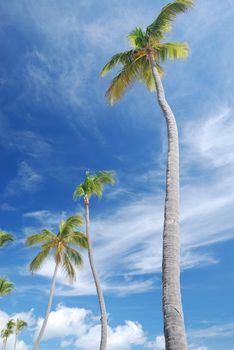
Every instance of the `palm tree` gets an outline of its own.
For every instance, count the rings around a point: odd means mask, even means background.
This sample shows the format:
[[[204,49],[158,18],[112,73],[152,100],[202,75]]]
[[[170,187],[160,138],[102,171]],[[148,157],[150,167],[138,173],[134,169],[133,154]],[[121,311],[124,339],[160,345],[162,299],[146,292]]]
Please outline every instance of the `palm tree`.
[[[0,278],[0,297],[2,297],[7,295],[11,293],[14,288],[14,284],[6,279],[4,278]]]
[[[1,337],[3,340],[2,346],[2,350],[5,350],[6,348],[7,341],[10,335],[12,335],[14,333],[15,321],[12,319],[8,321],[5,328],[1,331]]]
[[[44,333],[48,320],[52,304],[55,287],[55,282],[59,267],[62,266],[67,277],[69,278],[70,282],[74,282],[76,278],[76,274],[75,267],[82,267],[82,258],[80,254],[73,246],[77,246],[86,249],[87,247],[87,240],[84,234],[76,229],[78,227],[83,225],[83,218],[79,215],[75,215],[68,218],[65,222],[63,219],[60,223],[58,233],[56,234],[49,230],[43,229],[41,232],[27,237],[26,244],[30,246],[37,244],[42,244],[40,252],[36,256],[30,264],[29,268],[32,273],[40,269],[42,265],[51,252],[53,251],[53,256],[55,263],[55,267],[52,279],[48,303],[44,319],[38,336],[33,347],[33,350],[37,350]]]
[[[100,76],[104,76],[118,64],[123,65],[122,69],[119,73],[112,81],[107,91],[106,96],[108,102],[112,104],[118,101],[123,95],[127,88],[131,87],[133,83],[139,80],[143,82],[150,91],[156,91],[158,102],[161,108],[167,125],[168,143],[167,168],[166,181],[166,193],[164,213],[163,246],[163,258],[162,267],[164,330],[166,345],[166,350],[183,350],[187,349],[183,312],[181,300],[180,283],[180,254],[179,231],[179,157],[178,134],[176,122],[174,115],[166,99],[161,79],[164,72],[161,63],[168,59],[175,59],[186,58],[189,52],[187,43],[181,42],[172,42],[166,43],[162,42],[166,33],[170,31],[172,22],[176,15],[189,9],[193,4],[193,0],[176,0],[163,7],[157,18],[144,30],[140,28],[135,28],[128,37],[132,46],[132,50],[115,54],[104,67]]]
[[[100,350],[106,350],[107,344],[107,318],[105,302],[102,290],[97,273],[94,262],[92,245],[90,235],[89,205],[89,200],[92,195],[96,195],[100,198],[103,192],[103,188],[105,184],[114,184],[115,182],[114,176],[113,172],[107,171],[101,171],[96,174],[92,175],[87,171],[86,174],[85,181],[78,186],[77,187],[74,193],[74,198],[83,197],[84,199],[85,210],[86,226],[86,233],[88,244],[88,253],[89,261],[93,276],[97,292],[100,309],[101,317],[101,333]]]
[[[13,241],[14,239],[13,235],[5,231],[0,229],[0,247],[2,247],[9,241]]]
[[[19,333],[24,330],[27,326],[27,322],[23,320],[19,319],[17,319],[15,323],[15,335],[14,350],[16,350],[17,338]]]

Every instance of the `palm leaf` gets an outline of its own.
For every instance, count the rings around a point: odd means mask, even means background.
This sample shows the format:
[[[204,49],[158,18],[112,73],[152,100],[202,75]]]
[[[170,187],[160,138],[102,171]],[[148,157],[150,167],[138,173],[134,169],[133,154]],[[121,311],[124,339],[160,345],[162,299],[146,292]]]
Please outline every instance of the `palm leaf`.
[[[44,247],[36,256],[32,261],[29,266],[29,271],[33,273],[39,269],[40,269],[45,260],[48,256],[52,248],[51,244],[46,247],[44,245]]]
[[[15,329],[16,327],[16,332],[17,334],[23,330],[23,329],[27,327],[27,322],[23,320],[19,319],[17,319],[16,322]]]
[[[127,51],[119,53],[114,55],[110,60],[103,68],[100,74],[101,77],[103,77],[117,65],[120,64],[124,64],[122,65],[128,64],[132,61],[133,57],[133,50],[129,50],[131,51]]]
[[[193,0],[177,0],[163,7],[160,13],[156,19],[148,26],[146,30],[146,35],[147,33],[148,37],[153,36],[158,40],[162,39],[166,33],[170,31],[172,22],[175,18],[177,14],[182,13],[188,10],[193,4]]]
[[[4,278],[0,278],[0,295],[1,297],[7,295],[11,293],[14,288],[14,284],[6,279]]]
[[[187,43],[181,42],[174,42],[172,43],[166,43],[160,44],[158,52],[158,54],[161,60],[164,61],[167,59],[172,59],[170,60],[179,59],[183,59],[188,57],[189,53],[189,49]]]
[[[44,228],[41,232],[27,237],[26,240],[26,244],[29,246],[35,245],[40,243],[47,242],[53,240],[56,236],[53,232],[45,229]]]
[[[82,267],[83,263],[83,261],[81,255],[80,256],[79,252],[72,248],[67,246],[64,253],[64,256],[68,256],[69,259],[71,263],[72,263],[77,267]]]
[[[69,255],[64,254],[63,257],[63,265],[62,265],[67,277],[69,278],[70,282],[74,282],[76,278],[76,275],[75,270],[68,256]]]
[[[143,48],[147,45],[147,40],[145,31],[139,27],[136,27],[128,36],[128,38],[130,42],[134,49],[138,49]]]
[[[129,64],[124,66],[118,75],[112,80],[110,85],[106,93],[106,98],[107,100],[111,105],[121,99],[126,90],[132,86],[140,76],[141,66],[142,62],[141,61],[142,57],[138,57]]]
[[[73,244],[79,246],[81,248],[86,249],[88,248],[87,237],[81,232],[75,231],[77,232],[73,232],[67,236],[64,240],[66,244]]]
[[[5,231],[0,229],[0,247],[4,246],[8,241],[14,241],[14,236],[11,234]]]
[[[83,218],[78,214],[73,216],[72,216],[67,219],[63,224],[62,231],[60,233],[63,238],[64,238],[70,234],[72,232],[78,227],[83,225]]]
[[[110,184],[114,185],[116,181],[115,178],[115,173],[112,171],[100,171],[95,177],[94,182],[100,182],[102,184]]]

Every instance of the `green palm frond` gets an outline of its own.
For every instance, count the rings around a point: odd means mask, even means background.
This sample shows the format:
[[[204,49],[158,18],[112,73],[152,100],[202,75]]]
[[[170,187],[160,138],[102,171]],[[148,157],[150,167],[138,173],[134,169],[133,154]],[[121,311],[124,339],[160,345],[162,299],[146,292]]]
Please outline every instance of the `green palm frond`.
[[[115,178],[115,173],[112,171],[99,171],[95,177],[94,182],[99,182],[103,185],[105,184],[109,184],[114,185],[116,181]]]
[[[112,80],[110,85],[106,93],[106,98],[108,102],[112,105],[121,99],[127,89],[129,88],[139,79],[141,70],[142,58],[144,57],[138,57],[133,60],[130,64],[124,66],[118,75]]]
[[[161,60],[164,61],[167,59],[172,59],[170,60],[179,59],[183,59],[188,57],[189,53],[189,51],[188,44],[184,42],[174,42],[172,43],[166,43],[160,44],[158,52],[158,54]]]
[[[74,199],[85,196],[85,192],[83,188],[83,184],[80,184],[75,190],[73,194],[73,197]]]
[[[116,54],[111,58],[109,62],[105,65],[100,74],[101,77],[103,77],[117,65],[120,64],[124,64],[122,65],[128,64],[132,61],[134,53],[133,49],[129,51],[127,51]]]
[[[30,246],[38,244],[45,242],[48,242],[54,239],[56,236],[53,232],[49,230],[43,229],[41,232],[27,237],[26,239],[26,243],[29,247]]]
[[[27,322],[21,319],[17,319],[15,325],[16,334],[20,333],[23,329],[27,327]]]
[[[32,261],[29,266],[29,268],[30,272],[34,273],[36,271],[41,268],[42,265],[48,256],[52,248],[52,247],[50,244],[48,247],[44,247],[36,256]]]
[[[83,263],[83,261],[81,255],[80,256],[79,252],[72,248],[67,246],[64,253],[64,256],[68,256],[69,260],[70,258],[71,263],[72,263],[77,267],[82,267]]]
[[[60,233],[62,238],[63,237],[64,238],[74,231],[76,228],[83,225],[83,217],[82,219],[81,215],[77,214],[77,215],[72,216],[68,218],[64,223],[63,221],[62,230]]]
[[[63,259],[62,268],[63,266],[64,271],[66,274],[66,275],[69,279],[71,283],[75,281],[76,277],[76,273],[74,268],[67,254],[64,254]]]
[[[67,244],[73,244],[79,246],[81,248],[86,249],[88,248],[87,237],[81,232],[75,231],[77,232],[73,232],[67,236],[64,240],[66,245]]]
[[[4,278],[0,278],[0,295],[1,297],[7,295],[11,293],[14,288],[14,284],[6,279]]]
[[[188,10],[193,4],[193,0],[176,0],[163,7],[160,13],[156,19],[148,26],[146,30],[146,35],[147,33],[148,37],[153,36],[158,40],[162,39],[164,37],[165,33],[169,32],[171,29],[172,22],[175,18],[177,14],[182,13]]]
[[[5,231],[0,229],[0,247],[2,247],[9,241],[14,241],[14,236],[11,234]]]
[[[128,38],[133,48],[136,49],[144,48],[147,44],[147,40],[146,33],[142,28],[138,27],[137,26],[128,36]],[[124,63],[125,65],[125,62]]]

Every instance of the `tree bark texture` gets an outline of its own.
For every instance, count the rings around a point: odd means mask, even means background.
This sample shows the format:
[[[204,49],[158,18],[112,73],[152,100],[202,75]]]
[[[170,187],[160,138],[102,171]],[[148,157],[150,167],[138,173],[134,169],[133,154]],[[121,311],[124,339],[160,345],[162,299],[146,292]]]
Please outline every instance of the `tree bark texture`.
[[[180,247],[179,224],[179,162],[179,151],[178,132],[175,117],[166,99],[163,86],[152,55],[150,55],[150,61],[153,75],[156,87],[158,102],[161,108],[166,121],[168,140],[167,169],[166,174],[166,193],[164,211],[163,246],[162,275],[163,299],[164,333],[165,336],[166,350],[187,350],[187,343],[185,331],[183,311],[181,299],[180,282]]]
[[[54,273],[52,279],[50,291],[49,298],[46,311],[45,317],[43,322],[38,336],[36,340],[32,350],[37,350],[43,337],[44,333],[48,320],[52,304],[54,294],[56,278],[57,273],[59,264],[57,263],[55,267]]]
[[[97,292],[100,309],[101,317],[101,333],[100,350],[106,350],[107,346],[107,319],[106,308],[103,294],[94,262],[93,256],[92,243],[91,245],[90,233],[89,212],[89,198],[85,197],[84,201],[85,207],[86,230],[86,234],[88,243],[88,254],[90,265],[92,272]]]

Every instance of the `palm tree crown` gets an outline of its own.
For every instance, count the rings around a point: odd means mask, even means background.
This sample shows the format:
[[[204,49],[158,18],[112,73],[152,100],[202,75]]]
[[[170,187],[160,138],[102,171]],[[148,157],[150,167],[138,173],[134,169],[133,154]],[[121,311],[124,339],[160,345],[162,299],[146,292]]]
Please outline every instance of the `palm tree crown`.
[[[105,76],[110,71],[118,64],[122,64],[123,68],[112,81],[106,93],[107,100],[111,105],[120,100],[127,88],[131,86],[135,81],[139,80],[143,82],[150,91],[155,91],[156,89],[150,62],[150,55],[154,59],[158,72],[162,76],[164,71],[160,63],[168,59],[172,60],[186,58],[188,55],[189,51],[187,43],[183,42],[162,42],[166,33],[170,31],[172,22],[178,13],[184,12],[193,5],[193,0],[176,0],[163,7],[157,18],[144,30],[138,27],[133,30],[128,36],[128,38],[132,46],[131,50],[115,54],[104,67],[101,72],[101,76]]]
[[[14,239],[13,235],[5,231],[0,229],[0,247],[2,247],[9,241],[13,241]]]
[[[1,332],[1,336],[3,339],[7,339],[8,337],[14,333],[15,321],[13,319],[9,320],[6,324],[6,326]]]
[[[14,287],[14,284],[6,279],[4,278],[0,278],[0,295],[1,297],[7,295],[11,293]]]
[[[86,197],[90,198],[91,196],[95,194],[96,195],[100,198],[102,196],[103,190],[103,186],[106,184],[112,184],[112,186],[115,182],[114,175],[114,173],[110,171],[101,171],[94,175],[93,175],[88,172],[86,172],[86,174],[85,181],[78,186],[75,190],[74,194],[74,198],[82,197]]]
[[[75,280],[76,276],[74,266],[78,267],[82,265],[82,258],[80,254],[73,246],[78,246],[85,249],[87,248],[87,240],[85,236],[82,232],[76,230],[78,227],[83,225],[83,218],[79,215],[70,216],[66,221],[62,220],[59,227],[59,232],[56,234],[49,230],[45,229],[40,232],[40,233],[29,236],[26,241],[27,245],[30,246],[37,244],[42,244],[40,252],[36,256],[31,263],[29,268],[31,272],[35,272],[41,267],[45,260],[52,251],[56,265],[60,265],[61,264],[66,274],[69,278],[71,282]]]
[[[23,329],[27,327],[27,322],[21,319],[17,319],[15,323],[15,330],[16,334],[19,334]]]

